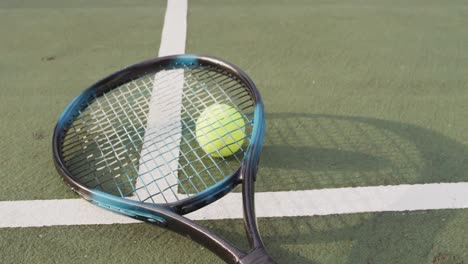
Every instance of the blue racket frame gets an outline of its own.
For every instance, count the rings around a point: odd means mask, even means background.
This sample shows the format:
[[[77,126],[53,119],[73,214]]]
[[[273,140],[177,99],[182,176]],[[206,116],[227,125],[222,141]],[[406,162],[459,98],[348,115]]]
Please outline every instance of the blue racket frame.
[[[254,198],[254,186],[265,129],[265,123],[264,106],[260,95],[256,87],[249,77],[239,68],[229,63],[214,57],[193,54],[175,55],[148,60],[123,69],[99,81],[84,91],[69,104],[61,115],[54,130],[53,141],[53,156],[57,170],[69,187],[85,199],[101,207],[145,222],[152,223],[185,235],[189,235],[192,239],[205,246],[229,263],[275,263],[266,251],[258,229],[255,213]],[[254,115],[251,142],[238,169],[226,178],[198,194],[183,200],[166,204],[143,203],[108,194],[100,190],[88,188],[76,180],[64,164],[62,153],[62,149],[65,133],[83,108],[90,103],[90,98],[96,98],[115,88],[129,81],[148,74],[154,72],[179,65],[191,66],[204,65],[220,68],[239,79],[244,83],[254,103]],[[242,184],[242,191],[245,228],[251,248],[250,252],[243,252],[221,237],[213,233],[204,227],[180,215],[194,211],[224,196],[239,184]]]

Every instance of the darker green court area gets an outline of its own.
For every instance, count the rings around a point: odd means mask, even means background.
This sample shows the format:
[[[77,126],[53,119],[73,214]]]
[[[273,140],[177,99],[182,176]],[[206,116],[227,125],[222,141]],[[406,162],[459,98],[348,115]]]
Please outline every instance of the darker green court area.
[[[67,104],[83,90],[110,73],[134,63],[157,55],[165,9],[165,1],[137,1],[130,5],[121,1],[83,1],[79,3],[58,1],[1,1],[0,6],[0,34],[2,38],[0,48],[1,59],[0,64],[0,178],[2,182],[0,186],[0,200],[16,200],[66,198],[76,197],[63,184],[54,167],[52,157],[51,144],[53,129],[60,114]]]
[[[264,98],[267,114],[267,126],[257,186],[258,191],[282,191],[357,186],[409,184],[443,182],[462,182],[468,179],[467,100],[468,40],[463,27],[468,17],[464,2],[456,1],[443,5],[435,1],[398,1],[391,3],[384,1],[323,2],[319,1],[261,2],[217,2],[191,1],[189,6],[187,46],[187,53],[204,53],[221,57],[243,68],[256,83]],[[63,108],[82,90],[109,73],[140,60],[156,56],[165,7],[165,1],[154,2],[140,1],[134,4],[84,1],[80,6],[53,1],[35,3],[5,1],[0,6],[0,34],[4,36],[0,50],[4,56],[0,64],[1,110],[0,177],[4,183],[0,187],[0,200],[40,199],[76,197],[62,185],[53,165],[51,154],[51,134],[56,121]]]
[[[210,1],[190,0],[188,8],[187,53],[200,53],[218,56],[239,66],[255,81],[264,99],[267,115],[267,128],[256,188],[257,191],[284,191],[359,186],[368,186],[468,181],[468,38],[468,2],[461,0],[446,1],[430,0],[311,0]],[[63,183],[54,167],[51,152],[51,140],[53,128],[62,110],[78,93],[99,79],[123,67],[157,55],[166,5],[165,1],[136,0],[28,1],[1,0],[0,6],[0,144],[0,200],[56,199],[77,198]],[[462,209],[407,212],[364,213],[363,214],[259,219],[260,228],[269,251],[281,263],[424,263],[443,264],[468,263],[466,230],[468,212]],[[206,249],[174,233],[145,224],[66,226],[31,228],[0,228],[0,263],[220,263],[219,259]],[[241,247],[247,248],[241,220],[202,221],[202,223]]]
[[[463,182],[468,180],[468,103],[468,36],[466,32],[468,13],[466,1],[383,1],[356,0],[310,1],[219,1],[215,3],[200,0],[190,2],[188,37],[188,52],[213,54],[225,58],[243,68],[253,79],[263,96],[267,113],[267,128],[258,179],[257,191],[282,191],[357,186],[409,184],[443,182]]]
[[[468,212],[452,210],[399,213],[373,213],[333,216],[289,218],[268,218],[259,220],[260,227],[269,250],[279,263],[441,263],[466,263],[468,256],[465,250],[468,246],[468,237],[459,235],[465,232]],[[26,228],[0,229],[1,263],[97,263],[222,263],[215,255],[186,238],[147,224],[132,224],[130,225],[106,225],[94,226]],[[221,221],[206,221],[202,223],[225,237],[230,241],[242,247],[247,246],[241,220],[225,220]]]

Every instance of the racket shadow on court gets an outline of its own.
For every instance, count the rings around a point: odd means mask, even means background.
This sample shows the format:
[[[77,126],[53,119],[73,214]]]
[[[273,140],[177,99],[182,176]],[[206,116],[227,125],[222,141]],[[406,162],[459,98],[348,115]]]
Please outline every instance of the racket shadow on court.
[[[435,183],[444,182],[468,182],[468,147],[437,132],[409,124],[364,117],[312,114],[273,113],[267,115],[267,126],[264,147],[260,162],[261,166],[257,180],[256,191],[287,191],[345,187]],[[418,251],[431,252],[432,238],[448,223],[454,212],[446,211],[441,215],[446,221],[421,214],[364,213],[349,215],[339,219],[328,216],[289,218],[262,218],[259,222],[267,244],[275,258],[281,263],[321,263],[319,255],[324,251],[336,250],[344,254],[346,263],[380,263],[392,260],[405,263],[411,263]],[[431,226],[432,233],[428,236],[423,225],[415,226],[404,226],[407,219],[418,222],[422,221]],[[421,236],[426,238],[411,240],[406,248],[400,241],[408,236]],[[232,232],[223,234],[233,239],[241,241],[242,233]]]

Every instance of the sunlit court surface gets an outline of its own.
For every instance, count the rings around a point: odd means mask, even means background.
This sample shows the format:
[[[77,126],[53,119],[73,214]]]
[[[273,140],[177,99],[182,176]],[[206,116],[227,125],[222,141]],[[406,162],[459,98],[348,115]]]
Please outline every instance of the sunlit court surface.
[[[52,152],[52,138],[57,121],[68,104],[87,87],[114,72],[143,60],[175,54],[203,54],[229,61],[247,73],[255,84],[263,99],[266,126],[255,185],[255,207],[259,229],[268,253],[279,263],[468,263],[468,34],[468,1],[407,0],[257,1],[157,0],[114,1],[2,0],[0,4],[0,207],[0,263],[224,263],[218,256],[186,236],[100,208],[82,199],[65,184],[55,167]],[[250,249],[244,229],[241,186],[221,199],[185,216],[213,231],[243,250]],[[160,186],[146,187],[147,176],[139,176],[131,185],[138,190],[124,196],[134,200],[150,199],[151,188],[161,188],[162,196],[156,202],[190,196],[205,180],[185,188],[180,174]],[[158,107],[174,108],[165,98],[182,98],[183,79],[188,73],[178,73],[182,78],[171,82],[170,94],[155,96],[147,111],[149,115]],[[148,160],[134,172],[142,175],[162,161],[169,169],[184,165],[185,155],[168,161],[183,151],[178,149],[156,160]],[[145,126],[157,131],[167,117],[149,117]],[[237,153],[224,165],[230,167],[244,157]],[[206,156],[219,171],[223,169],[216,157]],[[153,83],[164,82],[166,75],[155,75]],[[238,126],[248,126],[250,121],[247,116]],[[141,149],[149,141],[148,134],[141,141]],[[183,129],[173,137],[185,137]],[[153,152],[159,146],[151,146],[146,151]],[[243,133],[251,135],[248,127]],[[201,150],[193,155],[204,155]]]

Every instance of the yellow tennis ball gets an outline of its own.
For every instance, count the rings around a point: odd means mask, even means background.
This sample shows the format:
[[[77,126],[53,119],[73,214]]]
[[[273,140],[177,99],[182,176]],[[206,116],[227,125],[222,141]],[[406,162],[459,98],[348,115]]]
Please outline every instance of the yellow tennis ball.
[[[213,104],[205,109],[198,118],[196,124],[196,135],[198,143],[204,151],[214,157],[227,157],[233,154],[239,150],[244,142],[245,134],[245,122],[243,116],[234,108],[225,104]]]

